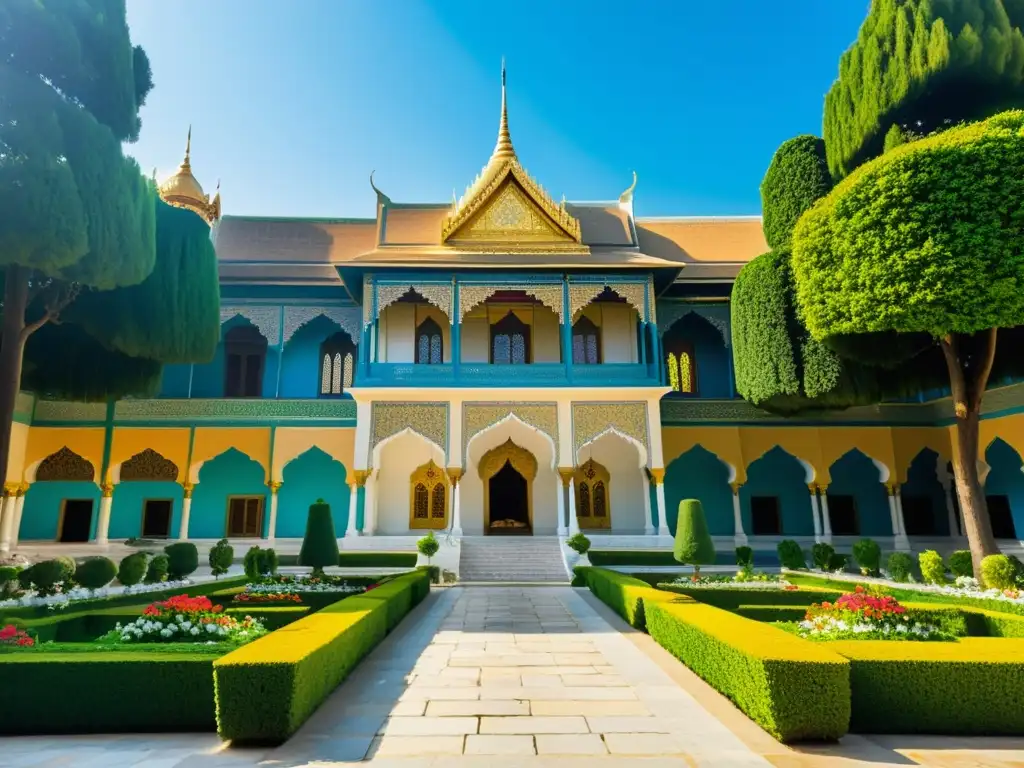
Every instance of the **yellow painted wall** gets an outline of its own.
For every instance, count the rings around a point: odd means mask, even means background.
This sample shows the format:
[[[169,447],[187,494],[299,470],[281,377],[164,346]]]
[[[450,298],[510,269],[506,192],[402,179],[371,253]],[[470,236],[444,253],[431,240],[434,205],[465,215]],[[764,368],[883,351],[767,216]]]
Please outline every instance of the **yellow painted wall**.
[[[31,427],[24,456],[24,479],[30,482],[34,481],[34,477],[37,466],[43,459],[65,447],[89,461],[94,467],[96,480],[99,481],[99,473],[102,466],[103,452],[105,440],[105,430],[101,428]]]
[[[188,456],[190,429],[186,428],[129,428],[119,427],[113,431],[110,460],[110,472],[111,478],[118,465],[147,449],[152,449],[178,466],[178,483],[185,480],[188,470]]]
[[[279,427],[275,434],[272,479],[281,481],[284,468],[288,463],[313,447],[319,448],[349,469],[353,468],[355,432],[355,428],[291,428]]]
[[[269,478],[270,456],[270,427],[265,427],[198,427],[196,429],[189,478],[191,482],[197,482],[201,464],[233,448],[243,453],[263,467]]]
[[[11,432],[11,441],[6,478],[6,482],[20,482],[22,478],[23,467],[25,466],[25,460],[30,430],[28,425],[13,421]]]

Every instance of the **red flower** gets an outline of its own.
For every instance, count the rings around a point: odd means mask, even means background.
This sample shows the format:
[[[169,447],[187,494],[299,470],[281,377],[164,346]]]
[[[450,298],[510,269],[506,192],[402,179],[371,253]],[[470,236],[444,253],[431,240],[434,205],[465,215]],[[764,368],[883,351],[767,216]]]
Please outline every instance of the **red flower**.
[[[369,591],[378,587],[380,585],[376,584],[372,584],[372,585],[367,586],[365,591]]]
[[[19,629],[13,625],[8,625],[0,629],[0,644],[7,645],[13,645],[23,647],[29,647],[34,645],[35,641],[27,632]]]

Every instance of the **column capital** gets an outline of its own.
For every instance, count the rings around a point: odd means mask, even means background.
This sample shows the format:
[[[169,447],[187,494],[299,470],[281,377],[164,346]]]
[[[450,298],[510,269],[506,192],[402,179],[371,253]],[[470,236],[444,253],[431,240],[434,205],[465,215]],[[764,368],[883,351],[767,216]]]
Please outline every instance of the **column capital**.
[[[357,487],[363,487],[370,475],[370,471],[365,469],[361,470],[357,469],[352,471],[352,475],[354,482]]]
[[[818,494],[824,495],[827,493],[828,485],[823,485],[812,483],[808,485],[809,492],[813,495]]]
[[[649,468],[648,470],[655,485],[662,485],[664,481],[666,469],[662,467],[663,468]]]
[[[885,483],[884,485],[889,496],[896,496],[899,491],[900,487],[899,483],[893,483]]]
[[[574,467],[559,467],[558,472],[564,487],[568,488],[575,474],[576,470]]]
[[[734,495],[738,494],[740,489],[743,485],[743,483],[733,481],[735,482],[728,483]]]
[[[278,492],[284,483],[280,481],[271,481],[267,483],[267,485],[273,495],[277,495]]]
[[[7,497],[17,496],[21,485],[20,483],[4,483],[2,490],[2,496],[6,498]]]
[[[22,497],[27,493],[30,487],[30,484],[26,482],[22,482],[19,486],[18,493],[17,491],[17,496]]]
[[[195,487],[194,483],[186,481],[181,484],[183,489],[184,499],[191,499]]]
[[[114,489],[114,484],[107,482],[100,484],[101,493],[103,498],[108,498],[112,497]]]
[[[453,487],[457,486],[459,481],[463,475],[463,471],[461,467],[448,467],[446,470],[450,483]]]

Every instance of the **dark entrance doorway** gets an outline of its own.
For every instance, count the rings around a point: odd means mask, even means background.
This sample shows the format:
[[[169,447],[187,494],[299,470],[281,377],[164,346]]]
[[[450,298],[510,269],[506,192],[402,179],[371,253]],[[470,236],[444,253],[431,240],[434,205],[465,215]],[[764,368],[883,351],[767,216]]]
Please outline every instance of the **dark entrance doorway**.
[[[64,500],[62,519],[59,542],[85,542],[89,540],[93,507],[94,502],[90,499]]]
[[[150,499],[145,501],[142,526],[142,538],[167,538],[170,534],[172,503],[171,499]]]
[[[489,526],[488,533],[500,535],[530,535],[532,532],[529,515],[528,485],[526,480],[507,460],[503,467],[489,479]]]

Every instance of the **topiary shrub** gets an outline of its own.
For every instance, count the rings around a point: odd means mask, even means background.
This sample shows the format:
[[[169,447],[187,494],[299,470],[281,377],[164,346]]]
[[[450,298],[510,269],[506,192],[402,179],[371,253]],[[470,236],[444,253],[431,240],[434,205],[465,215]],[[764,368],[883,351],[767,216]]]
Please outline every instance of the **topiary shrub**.
[[[19,579],[19,575],[23,570],[22,566],[0,566],[0,600],[15,598],[21,594],[22,588]]]
[[[845,571],[849,564],[850,556],[846,554],[835,553],[829,558],[828,569],[830,572]]]
[[[982,582],[986,588],[1004,590],[1015,586],[1016,570],[1014,564],[1008,556],[1001,554],[986,556],[981,562]]]
[[[32,586],[41,597],[51,595],[58,591],[60,586],[70,582],[76,569],[75,561],[71,557],[63,556],[49,560],[41,561],[22,571],[19,575],[19,580],[25,588]]]
[[[306,531],[298,558],[299,565],[312,566],[314,575],[322,575],[324,567],[339,564],[339,552],[330,507],[323,499],[319,499],[309,507]]]
[[[417,542],[417,549],[419,553],[426,557],[429,564],[432,557],[436,554],[439,549],[439,543],[434,535],[433,531],[429,531],[427,535],[421,538]]]
[[[118,568],[116,563],[108,557],[96,556],[85,558],[76,568],[74,576],[75,581],[84,588],[93,590],[103,588],[112,582],[117,575]]]
[[[885,568],[888,576],[891,580],[901,583],[909,582],[913,567],[913,559],[910,554],[903,552],[893,552],[888,557]]]
[[[243,560],[243,568],[248,580],[253,581],[261,576],[261,572],[259,566],[259,560],[260,548],[257,546],[252,546],[245,554]]]
[[[182,580],[197,570],[199,562],[198,550],[195,544],[187,542],[177,542],[167,546],[163,549],[169,560],[168,577],[173,580]]]
[[[735,548],[736,563],[742,571],[748,571],[752,569],[754,564],[754,553],[752,548],[748,546],[741,546]]]
[[[687,499],[679,503],[674,549],[674,557],[678,562],[694,566],[695,578],[699,577],[699,565],[714,564],[716,555],[714,545],[709,533],[702,505],[699,500]]]
[[[794,570],[807,569],[805,555],[802,549],[798,543],[792,540],[782,540],[777,546],[777,552],[779,560],[782,566]]]
[[[158,583],[166,580],[169,568],[169,557],[165,554],[161,553],[153,556],[149,561],[145,580],[148,583]]]
[[[829,562],[835,554],[835,549],[829,544],[821,542],[813,544],[811,552],[812,560],[815,567],[820,570],[827,570]]]
[[[267,548],[261,550],[259,561],[261,573],[268,575],[273,575],[277,573],[279,560],[277,553],[273,548]]]
[[[234,550],[226,538],[218,541],[209,551],[208,559],[212,574],[217,578],[221,575],[227,573],[234,561]]]
[[[590,539],[580,532],[578,532],[566,540],[566,545],[571,549],[581,555],[585,555],[591,547],[591,543]]]
[[[918,560],[923,580],[927,583],[940,585],[946,583],[945,572],[945,565],[940,554],[933,550],[928,550],[919,554]]]
[[[120,583],[125,586],[133,586],[141,582],[147,573],[149,557],[148,553],[144,552],[136,552],[122,559],[117,572],[117,578]]]
[[[873,575],[877,574],[880,566],[881,552],[879,545],[872,539],[865,538],[858,541],[854,544],[852,550],[853,556],[863,575]]]
[[[973,561],[969,550],[957,550],[950,554],[948,562],[949,568],[954,577],[974,577]]]
[[[776,151],[762,181],[761,192],[763,215],[763,232],[770,249],[783,249],[790,245],[793,230],[799,217],[819,199],[827,194],[833,186],[832,177],[827,165],[825,143],[821,138],[810,135],[802,135],[785,141]]]

